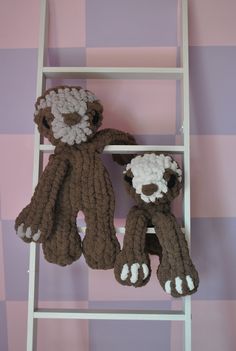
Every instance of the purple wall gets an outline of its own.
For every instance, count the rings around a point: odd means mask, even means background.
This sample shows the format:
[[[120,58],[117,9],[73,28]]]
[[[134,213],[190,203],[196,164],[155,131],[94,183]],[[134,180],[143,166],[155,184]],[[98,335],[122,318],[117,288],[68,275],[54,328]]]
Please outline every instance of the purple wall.
[[[193,297],[193,351],[234,351],[236,343],[234,328],[236,322],[235,245],[236,213],[235,200],[236,194],[235,181],[236,165],[233,152],[236,148],[236,106],[235,102],[236,80],[236,35],[235,22],[236,0],[207,0],[203,1],[189,0],[190,29],[190,93],[191,133],[192,257],[199,271],[201,282],[199,290]],[[33,147],[33,116],[36,84],[37,55],[39,16],[39,0],[2,1],[0,16],[0,104],[1,108],[0,131],[0,351],[26,351],[26,333],[29,247],[16,238],[13,227],[15,218],[23,206],[27,204],[32,193]],[[120,1],[110,0],[50,0],[50,47],[48,61],[50,65],[87,66],[174,66],[177,61],[177,37],[176,32],[178,6],[176,0],[124,0]],[[124,129],[136,135],[138,142],[146,144],[174,144],[178,140],[179,120],[179,90],[175,81],[121,80],[115,81],[87,80],[73,83],[89,87],[103,102],[105,110],[104,126]],[[82,258],[66,269],[50,265],[41,257],[40,266],[40,305],[45,307],[168,309],[177,305],[176,300],[169,298],[161,289],[155,277],[158,260],[152,259],[153,274],[148,286],[138,289],[122,287],[114,279],[112,271],[91,271]],[[103,351],[126,349],[133,351],[146,350],[180,351],[182,346],[182,323],[99,321],[49,321],[39,322],[38,350]],[[132,202],[124,191],[121,180],[122,168],[112,163],[109,156],[105,156],[104,161],[111,174],[116,194],[116,223],[123,223]],[[58,80],[49,82],[49,86],[64,83]],[[178,215],[180,201],[174,206]]]

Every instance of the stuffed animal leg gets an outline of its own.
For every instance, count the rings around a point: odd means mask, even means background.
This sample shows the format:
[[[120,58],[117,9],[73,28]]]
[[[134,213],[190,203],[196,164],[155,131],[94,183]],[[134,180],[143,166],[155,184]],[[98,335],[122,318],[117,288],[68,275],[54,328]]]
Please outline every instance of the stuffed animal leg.
[[[120,246],[116,236],[115,228],[113,222],[115,206],[115,200],[111,181],[108,173],[99,160],[94,161],[97,175],[86,180],[90,184],[83,202],[82,210],[84,213],[87,226],[84,239],[82,244],[84,257],[89,266],[94,269],[108,269],[113,268],[116,257],[120,250]]]
[[[156,233],[162,247],[162,256],[160,264],[157,271],[157,276],[161,285],[165,291],[175,297],[183,296],[191,294],[195,292],[198,286],[199,282],[198,274],[194,266],[190,257],[187,242],[184,235],[173,214],[169,213],[163,213],[157,212],[153,217],[152,221],[155,226]]]
[[[68,167],[67,162],[59,157],[51,155],[48,163],[39,181],[29,205],[24,208],[18,216],[15,222],[15,228],[18,236],[26,242],[36,241],[34,242],[43,242],[45,238],[49,237],[52,229],[54,217],[55,204],[59,190],[65,178]]]
[[[82,253],[81,240],[77,227],[76,220],[78,208],[78,204],[73,196],[73,191],[70,186],[71,180],[69,175],[65,180],[61,187],[59,192],[58,197],[55,208],[54,222],[51,234],[42,244],[42,248],[44,253],[45,258],[48,262],[56,264],[63,266],[68,265],[75,261],[80,257]]]
[[[83,200],[82,209],[85,215],[85,219],[87,227],[84,239],[82,244],[83,252],[87,263],[91,268],[98,269],[109,269],[114,267],[116,257],[120,250],[120,246],[117,239],[113,221],[115,206],[115,199],[111,181],[108,173],[97,154],[102,152],[106,145],[117,144],[136,144],[135,139],[129,134],[118,130],[110,129],[105,129],[95,133],[94,142],[97,151],[94,155],[88,154],[84,160],[87,164],[87,168],[92,172],[88,174],[88,178],[84,180],[83,189],[87,189],[86,195]],[[131,155],[122,155],[114,154],[113,160],[122,165],[130,159]]]
[[[130,211],[127,217],[126,226],[126,230],[124,238],[123,246],[122,250],[117,257],[115,264],[114,271],[117,281],[124,285],[139,287],[143,286],[149,281],[151,273],[150,260],[145,248],[146,238],[146,234],[148,221],[148,217],[145,212],[146,211],[134,206]]]

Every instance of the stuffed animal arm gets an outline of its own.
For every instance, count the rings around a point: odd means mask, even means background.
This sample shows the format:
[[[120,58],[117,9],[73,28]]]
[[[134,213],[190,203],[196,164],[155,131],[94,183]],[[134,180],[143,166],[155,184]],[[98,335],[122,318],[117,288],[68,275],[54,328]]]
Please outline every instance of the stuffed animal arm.
[[[42,137],[46,137],[55,147],[54,155],[50,156],[49,162],[39,180],[30,204],[23,209],[17,218],[15,224],[16,234],[26,242],[34,241],[42,244],[44,255],[47,261],[63,266],[70,264],[79,258],[82,251],[89,266],[98,269],[104,269],[113,268],[116,256],[120,250],[113,223],[115,201],[112,185],[107,171],[102,163],[100,155],[105,145],[117,143],[126,144],[135,144],[134,138],[129,134],[118,130],[108,129],[97,132],[102,123],[103,115],[103,108],[100,102],[92,92],[78,87],[70,87],[64,86],[50,89],[37,99],[35,106],[35,121]],[[83,243],[81,240],[76,223],[77,214],[81,210],[84,214],[87,227]],[[123,158],[119,163],[125,163]]]
[[[37,186],[36,186],[34,194],[29,205],[25,207],[16,220],[17,235],[25,241],[28,242],[33,241],[41,243],[48,235],[52,228],[52,224],[51,217],[52,217],[58,192],[63,182],[68,166],[67,162],[59,158],[55,158],[55,155],[50,155],[49,162],[44,171]]]
[[[137,203],[130,211],[127,217],[123,247],[116,260],[114,271],[117,281],[124,285],[140,287],[146,284],[150,278],[151,274],[151,268],[148,254],[159,254],[160,262],[157,272],[158,279],[163,289],[174,297],[178,297],[194,293],[197,289],[199,282],[198,274],[191,260],[186,239],[175,217],[170,210],[170,203],[179,193],[182,183],[182,173],[177,163],[169,156],[150,154],[145,154],[142,156],[138,156],[132,159],[130,164],[128,164],[124,173],[124,178],[128,192],[134,198]],[[155,230],[152,241],[146,232],[148,226],[153,226]]]
[[[127,217],[126,224],[126,233],[124,239],[122,252],[117,258],[115,266],[115,271],[118,281],[125,285],[133,285],[137,287],[145,284],[149,279],[151,272],[150,261],[148,255],[143,248],[145,247],[146,234],[148,223],[148,219],[145,213],[140,207],[134,206],[130,211]]]
[[[129,134],[118,130],[112,129],[107,128],[96,133],[94,140],[97,146],[96,150],[100,152],[102,152],[107,145],[135,145],[136,143],[135,139]],[[114,161],[121,165],[125,165],[126,164],[131,160],[133,156],[130,154],[113,154],[112,157]]]

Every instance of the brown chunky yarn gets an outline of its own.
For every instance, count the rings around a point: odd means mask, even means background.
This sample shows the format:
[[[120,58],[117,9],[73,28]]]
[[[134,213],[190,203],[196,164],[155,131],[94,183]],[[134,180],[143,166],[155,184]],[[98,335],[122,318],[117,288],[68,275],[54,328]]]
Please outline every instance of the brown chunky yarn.
[[[29,205],[24,208],[16,219],[15,228],[19,237],[26,242],[34,241],[42,244],[45,260],[63,266],[70,264],[79,258],[83,251],[87,264],[93,269],[106,269],[113,268],[116,257],[120,250],[113,223],[115,200],[112,185],[107,171],[103,165],[100,156],[105,146],[111,144],[135,144],[135,139],[129,134],[115,129],[106,129],[96,132],[101,125],[103,108],[100,102],[93,93],[78,87],[70,87],[64,86],[50,89],[37,99],[35,117],[35,121],[42,137],[48,138],[52,144],[56,146],[54,153],[50,156],[48,164],[41,176]],[[82,243],[76,224],[76,218],[79,211],[83,211],[87,227],[84,239]],[[113,155],[114,160],[121,164],[129,162],[129,155]]]
[[[117,281],[123,285],[138,287],[144,286],[149,281],[151,274],[150,260],[148,254],[155,254],[159,256],[160,260],[160,264],[157,271],[157,277],[163,289],[174,297],[178,297],[193,294],[197,290],[199,283],[199,277],[190,257],[187,242],[183,233],[174,215],[171,213],[170,206],[171,201],[179,194],[182,184],[182,173],[176,162],[169,156],[150,154],[135,157],[127,167],[124,176],[126,187],[129,193],[136,201],[137,205],[130,209],[126,222],[126,230],[124,238],[123,247],[116,259],[114,270]],[[147,226],[153,226],[157,235],[146,234]]]

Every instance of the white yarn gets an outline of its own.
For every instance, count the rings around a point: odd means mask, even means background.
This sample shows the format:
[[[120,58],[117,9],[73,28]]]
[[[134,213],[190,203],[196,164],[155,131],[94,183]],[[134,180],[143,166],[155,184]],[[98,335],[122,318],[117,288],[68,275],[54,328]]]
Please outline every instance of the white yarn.
[[[137,282],[138,278],[138,271],[140,267],[140,264],[138,263],[133,263],[131,266],[130,271],[131,269],[131,273],[130,282],[134,284]]]
[[[29,238],[27,239],[33,238],[33,239],[35,242],[38,241],[41,235],[41,231],[39,230],[34,234],[32,236],[32,232],[31,227],[27,227],[25,232],[24,229],[24,223],[23,223],[19,225],[17,229],[17,235],[21,238],[25,238],[23,237]]]
[[[176,277],[175,280],[175,287],[177,291],[179,294],[183,294],[182,285],[182,279],[180,277]]]
[[[123,269],[122,267],[122,271],[120,277],[122,281],[125,281],[127,278],[129,273],[129,269],[128,264],[124,264]]]
[[[23,222],[22,224],[18,226],[17,230],[17,234],[20,238],[24,238],[25,237],[25,233],[23,229],[24,225]]]
[[[177,276],[175,279],[175,289],[181,296],[183,293],[183,287],[182,289],[183,280],[179,277]],[[189,275],[187,275],[186,278],[187,284],[190,291],[191,291],[195,288],[192,277]],[[165,291],[169,294],[171,294],[171,280],[167,280],[165,284]]]
[[[146,264],[142,264],[143,271],[144,277],[143,279],[146,279],[149,273],[149,269],[147,265]]]
[[[140,267],[140,264],[136,262],[132,264],[130,268],[129,268],[128,264],[124,264],[121,272],[120,277],[122,281],[125,281],[128,277],[129,272],[131,272],[130,282],[133,284],[134,284],[138,281],[139,275],[139,269],[142,269],[143,271],[143,280],[144,280],[148,277],[149,271],[147,264],[143,263]]]
[[[36,116],[39,112],[39,110],[47,107],[51,107],[51,111],[54,117],[51,125],[52,125],[53,136],[57,139],[60,139],[64,142],[70,145],[79,144],[87,140],[87,136],[91,134],[92,130],[90,129],[89,118],[86,114],[87,108],[87,102],[93,102],[97,100],[96,96],[90,92],[83,89],[79,90],[75,88],[70,89],[68,88],[58,89],[57,93],[53,90],[48,93],[45,98],[40,100],[39,104],[35,112]],[[77,112],[82,118],[79,123],[69,126],[64,122],[63,114],[74,113],[72,112]]]
[[[192,279],[190,275],[187,275],[186,278],[187,284],[190,290],[193,290],[194,288],[194,284]]]
[[[167,281],[166,281],[165,285],[165,289],[166,293],[171,294],[171,281],[169,280]]]
[[[151,202],[155,202],[155,199],[162,198],[164,193],[168,192],[167,181],[163,177],[166,169],[170,169],[174,171],[178,175],[178,179],[181,183],[181,179],[182,171],[178,167],[177,163],[169,156],[159,155],[153,154],[148,154],[140,155],[132,159],[130,163],[126,167],[125,173],[130,169],[133,175],[132,184],[135,189],[137,194],[139,194],[142,200],[148,203]],[[158,186],[158,190],[149,196],[142,193],[142,185],[155,184]]]

